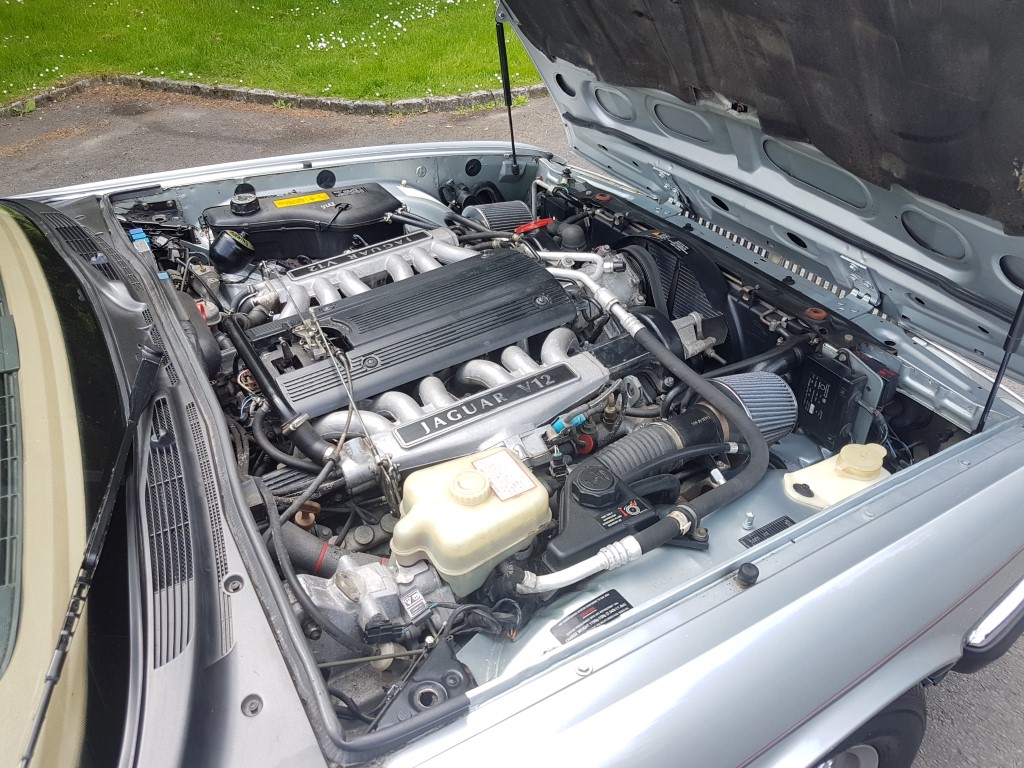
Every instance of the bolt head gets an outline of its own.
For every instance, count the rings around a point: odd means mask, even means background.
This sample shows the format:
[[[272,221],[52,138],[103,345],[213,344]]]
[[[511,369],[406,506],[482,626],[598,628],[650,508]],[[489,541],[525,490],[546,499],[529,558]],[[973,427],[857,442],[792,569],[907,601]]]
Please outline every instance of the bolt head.
[[[242,713],[247,717],[254,717],[262,711],[263,707],[263,702],[261,697],[255,694],[250,694],[243,699],[241,706]]]

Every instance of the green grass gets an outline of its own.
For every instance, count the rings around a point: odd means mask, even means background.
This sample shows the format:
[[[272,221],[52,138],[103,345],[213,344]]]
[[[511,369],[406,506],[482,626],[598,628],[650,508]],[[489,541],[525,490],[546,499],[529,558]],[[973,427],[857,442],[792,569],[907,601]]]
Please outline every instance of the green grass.
[[[102,74],[142,75],[216,84],[241,85],[306,95],[385,100],[469,92],[499,87],[492,0],[207,0],[0,0],[0,105],[83,76]],[[538,75],[515,36],[508,35],[511,79],[514,86],[539,82]]]

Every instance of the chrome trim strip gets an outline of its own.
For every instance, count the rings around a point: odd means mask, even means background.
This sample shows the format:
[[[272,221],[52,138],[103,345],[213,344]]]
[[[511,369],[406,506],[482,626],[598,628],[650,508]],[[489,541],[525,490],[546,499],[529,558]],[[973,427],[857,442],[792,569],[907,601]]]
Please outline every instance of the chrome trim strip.
[[[968,636],[968,645],[975,647],[983,646],[989,638],[999,631],[1010,617],[1024,602],[1024,580],[1022,580],[978,623]]]

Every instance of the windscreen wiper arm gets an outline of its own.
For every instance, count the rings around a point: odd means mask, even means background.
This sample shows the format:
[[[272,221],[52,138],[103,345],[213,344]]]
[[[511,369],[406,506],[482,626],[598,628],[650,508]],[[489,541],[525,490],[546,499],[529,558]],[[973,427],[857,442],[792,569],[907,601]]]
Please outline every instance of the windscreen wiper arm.
[[[90,531],[80,568],[73,587],[55,650],[45,678],[43,694],[32,724],[32,730],[21,761],[22,768],[28,768],[34,755],[53,693],[58,682],[80,619],[85,606],[107,534],[139,420],[150,402],[155,391],[161,355],[144,344],[141,348],[141,362],[130,391],[129,415],[124,433],[94,521]]]

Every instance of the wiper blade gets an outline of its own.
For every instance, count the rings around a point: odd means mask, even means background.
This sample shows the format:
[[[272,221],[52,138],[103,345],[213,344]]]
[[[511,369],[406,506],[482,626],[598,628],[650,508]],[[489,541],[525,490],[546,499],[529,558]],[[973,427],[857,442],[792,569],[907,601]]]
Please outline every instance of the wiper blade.
[[[96,516],[89,534],[81,565],[73,587],[55,650],[45,678],[43,695],[33,721],[30,737],[21,761],[22,768],[28,768],[35,752],[52,696],[58,682],[80,619],[83,612],[100,558],[138,424],[155,391],[161,354],[144,344],[141,349],[141,362],[130,391],[130,408],[125,430]]]

